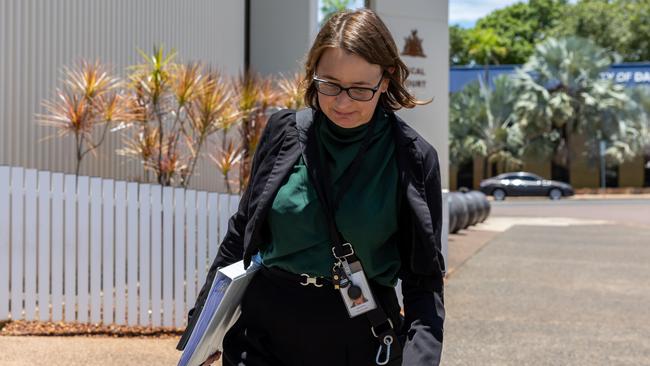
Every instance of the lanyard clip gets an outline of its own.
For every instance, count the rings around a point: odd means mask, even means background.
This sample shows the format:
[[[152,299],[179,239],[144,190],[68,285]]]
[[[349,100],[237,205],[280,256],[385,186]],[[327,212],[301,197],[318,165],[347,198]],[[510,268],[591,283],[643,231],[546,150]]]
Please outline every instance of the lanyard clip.
[[[334,257],[338,259],[340,261],[345,258],[354,255],[354,250],[350,243],[345,243],[341,246],[344,247],[344,250],[347,246],[348,252],[346,253],[342,253],[341,255],[337,255],[335,246],[332,247],[332,252]]]
[[[305,277],[302,279],[306,282],[300,282],[301,285],[305,286],[310,285],[310,284],[315,286],[316,287],[322,287],[323,285],[322,283],[318,283],[318,281],[319,277],[311,277],[307,274],[304,273],[300,275]]]
[[[391,346],[393,342],[393,337],[390,335],[386,335],[383,339],[383,344],[380,345],[376,356],[376,364],[381,366],[382,365],[387,365],[390,360],[391,350]],[[382,351],[385,346],[386,351],[385,352],[385,356],[382,360],[381,357],[383,352]]]

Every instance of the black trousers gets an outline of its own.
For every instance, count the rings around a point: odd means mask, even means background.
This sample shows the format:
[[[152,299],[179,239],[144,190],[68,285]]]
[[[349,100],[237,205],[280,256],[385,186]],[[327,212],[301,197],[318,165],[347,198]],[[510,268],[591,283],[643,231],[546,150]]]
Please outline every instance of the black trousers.
[[[224,351],[222,357],[223,366],[317,366],[374,365],[379,343],[371,332],[369,321],[364,315],[350,318],[339,293],[330,283],[318,288],[312,285],[303,286],[297,281],[288,279],[284,276],[279,276],[269,269],[261,268],[250,283],[242,302],[242,314],[236,323],[227,333],[224,340]],[[371,284],[374,295],[396,327],[401,326],[400,308],[393,288]],[[401,360],[390,363],[400,365]]]

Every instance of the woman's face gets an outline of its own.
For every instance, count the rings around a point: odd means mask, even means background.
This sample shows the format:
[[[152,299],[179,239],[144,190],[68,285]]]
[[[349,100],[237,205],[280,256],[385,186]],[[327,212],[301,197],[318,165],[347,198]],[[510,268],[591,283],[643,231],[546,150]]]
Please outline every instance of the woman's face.
[[[320,79],[346,87],[354,87],[375,88],[379,83],[379,88],[370,101],[360,101],[353,99],[344,91],[336,96],[329,96],[322,93],[317,93],[318,102],[321,109],[329,119],[339,126],[345,128],[353,128],[369,122],[373,115],[381,94],[387,90],[390,81],[385,78],[381,80],[383,73],[379,65],[369,63],[361,57],[350,53],[340,48],[328,48],[321,56],[316,69],[316,76]]]

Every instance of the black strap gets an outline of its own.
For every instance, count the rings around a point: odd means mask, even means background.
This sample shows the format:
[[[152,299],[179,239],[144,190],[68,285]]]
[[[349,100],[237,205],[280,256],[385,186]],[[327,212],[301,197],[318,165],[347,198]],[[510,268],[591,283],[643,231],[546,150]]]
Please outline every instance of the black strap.
[[[353,160],[343,173],[339,190],[333,200],[328,192],[332,190],[333,184],[326,161],[320,157],[316,132],[318,125],[313,124],[314,114],[311,109],[298,111],[296,116],[297,124],[301,127],[307,127],[307,139],[305,149],[309,159],[304,159],[310,176],[326,215],[333,248],[338,253],[345,253],[346,249],[343,245],[345,241],[336,224],[335,213],[341,200],[359,171],[360,166],[370,144],[374,127],[376,122],[371,121],[358,152]],[[384,350],[387,350],[385,342],[392,338],[390,360],[389,366],[396,360],[401,360],[402,348],[398,340],[395,329],[376,298],[376,308],[366,313],[373,333],[378,339]],[[355,254],[347,257],[348,261],[359,261]],[[324,188],[324,184],[328,185],[329,190]]]
[[[308,170],[312,178],[316,190],[326,215],[332,243],[337,253],[345,253],[348,249],[343,246],[345,241],[337,227],[335,219],[335,214],[342,199],[359,171],[360,166],[370,144],[375,123],[371,121],[368,127],[360,148],[352,161],[345,170],[342,175],[338,191],[334,197],[329,193],[334,191],[333,186],[333,181],[325,157],[321,155],[319,150],[316,132],[318,125],[314,126],[308,130],[307,141],[307,147],[312,157],[311,162],[308,166]]]
[[[333,188],[333,181],[328,167],[326,158],[320,154],[318,141],[318,137],[316,133],[317,125],[309,129],[307,135],[307,148],[313,158],[307,169],[310,174],[324,211],[327,218],[330,235],[335,253],[343,254],[350,251],[351,247],[343,247],[346,242],[336,224],[336,212],[343,196],[349,189],[354,179],[357,175],[362,162],[368,150],[374,129],[375,123],[371,121],[369,125],[360,147],[350,165],[346,168],[341,177],[341,183],[335,197],[330,193]],[[350,256],[349,259],[356,260],[356,256]]]

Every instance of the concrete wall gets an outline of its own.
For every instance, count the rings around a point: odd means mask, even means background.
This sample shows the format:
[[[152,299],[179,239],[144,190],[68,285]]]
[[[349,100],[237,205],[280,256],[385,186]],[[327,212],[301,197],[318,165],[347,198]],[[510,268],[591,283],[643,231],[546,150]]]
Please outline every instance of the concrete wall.
[[[530,159],[532,160],[524,161],[524,165],[523,170],[536,174],[546,179],[551,179],[551,164],[548,160]]]
[[[137,47],[150,52],[156,43],[177,50],[180,61],[199,60],[220,68],[227,74],[236,74],[244,65],[244,0],[198,0],[190,1],[168,0],[56,0],[1,0],[0,5],[0,164],[72,173],[75,163],[72,137],[49,139],[56,131],[37,124],[34,115],[43,112],[41,101],[52,97],[59,82],[62,66],[71,66],[80,59],[99,60],[112,66],[118,74],[124,74],[125,66],[141,62]],[[99,150],[96,158],[86,157],[80,174],[121,179],[141,179],[143,170],[138,163],[117,155],[113,151],[122,146],[119,135],[113,133]],[[216,190],[221,187],[221,179],[211,163],[207,162],[197,167],[198,173],[193,179],[193,188]]]
[[[644,183],[644,163],[645,159],[643,155],[639,154],[636,158],[628,162],[623,163],[619,168],[619,187],[643,187]]]
[[[449,98],[448,94],[449,76],[448,50],[449,46],[448,35],[448,1],[413,0],[403,1],[376,0],[370,3],[371,7],[377,11],[389,28],[400,51],[404,49],[406,38],[411,36],[412,30],[417,30],[417,35],[422,41],[422,46],[425,57],[400,56],[408,66],[423,71],[423,74],[412,73],[408,80],[415,82],[411,89],[418,99],[433,99],[432,103],[409,110],[401,110],[397,113],[408,122],[426,139],[437,149],[439,155],[442,183],[442,188],[449,189],[448,148],[448,133]]]
[[[303,69],[303,59],[316,35],[317,27],[317,0],[251,0],[250,19],[250,47],[251,67],[262,74],[271,75],[279,73],[290,74]]]

